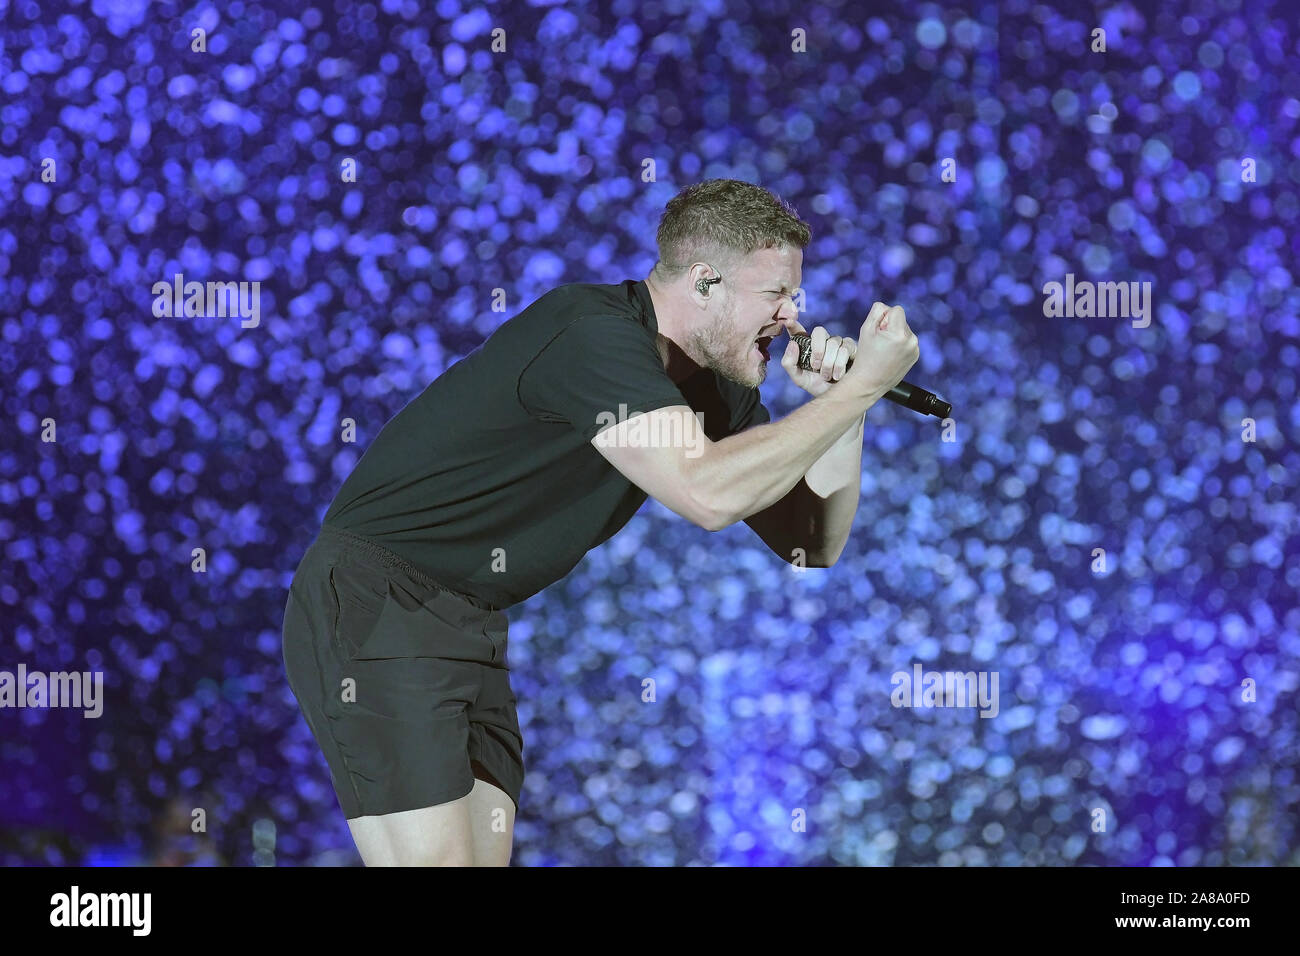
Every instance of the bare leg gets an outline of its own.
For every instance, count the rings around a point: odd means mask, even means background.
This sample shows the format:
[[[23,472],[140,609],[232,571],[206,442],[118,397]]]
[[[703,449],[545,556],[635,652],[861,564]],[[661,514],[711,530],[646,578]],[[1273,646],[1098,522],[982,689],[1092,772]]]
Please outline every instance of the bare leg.
[[[434,806],[388,814],[365,816],[348,820],[349,826],[364,863],[368,866],[472,866],[475,862],[473,835],[471,828],[472,793],[453,801]],[[475,780],[475,792],[483,782]],[[509,797],[504,797],[506,804],[510,805]]]
[[[515,808],[513,802],[503,790],[481,779],[475,779],[474,786],[469,796],[469,823],[473,837],[474,866],[509,866],[512,849]]]

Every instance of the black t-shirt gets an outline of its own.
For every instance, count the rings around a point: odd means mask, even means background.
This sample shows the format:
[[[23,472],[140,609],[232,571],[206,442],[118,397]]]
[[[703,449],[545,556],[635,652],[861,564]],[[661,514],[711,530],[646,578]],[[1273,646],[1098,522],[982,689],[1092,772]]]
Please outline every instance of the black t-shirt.
[[[629,280],[616,284],[570,284],[548,292],[497,329],[482,346],[449,368],[384,426],[341,487],[323,521],[379,542],[445,586],[497,610],[523,601],[567,574],[585,554],[624,526],[647,498],[590,444],[591,439],[614,421],[666,406],[689,405],[712,442],[771,419],[756,389],[746,389],[705,368],[677,385],[668,377],[656,347],[657,321],[645,281]]]

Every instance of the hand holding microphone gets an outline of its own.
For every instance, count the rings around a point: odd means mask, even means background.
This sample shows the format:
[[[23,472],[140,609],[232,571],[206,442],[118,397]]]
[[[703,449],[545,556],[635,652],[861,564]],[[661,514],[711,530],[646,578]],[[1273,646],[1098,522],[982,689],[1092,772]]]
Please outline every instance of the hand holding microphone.
[[[951,405],[929,392],[901,379],[919,358],[919,341],[907,324],[904,309],[875,302],[862,326],[858,346],[850,350],[848,340],[829,338],[820,328],[811,335],[801,331],[790,334],[792,343],[799,347],[796,367],[809,371],[821,371],[826,382],[841,380],[863,388],[866,394],[884,393],[883,397],[919,412],[946,419],[951,413]],[[858,372],[850,375],[857,359]],[[823,364],[829,358],[832,365]]]

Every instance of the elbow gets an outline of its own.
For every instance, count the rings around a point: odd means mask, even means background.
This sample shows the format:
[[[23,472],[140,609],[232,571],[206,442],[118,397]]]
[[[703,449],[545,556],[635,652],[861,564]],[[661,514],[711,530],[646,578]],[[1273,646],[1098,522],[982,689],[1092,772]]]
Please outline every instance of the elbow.
[[[742,516],[726,499],[725,491],[714,491],[709,488],[709,483],[696,474],[688,477],[681,487],[681,492],[685,498],[686,508],[681,514],[703,529],[712,532],[718,532],[739,520]]]
[[[824,557],[824,561],[819,567],[829,568],[834,566],[839,560],[845,548],[845,542],[832,552],[827,553]]]
[[[735,523],[739,518],[728,509],[717,502],[693,496],[692,500],[691,515],[693,523],[707,531],[717,532]]]
[[[718,456],[713,452],[697,458],[692,458],[682,476],[679,488],[689,502],[691,520],[698,526],[710,532],[720,531],[742,520],[754,512],[751,502],[742,498],[735,486],[734,482],[717,469]]]
[[[697,511],[695,522],[698,526],[709,532],[718,532],[734,523],[737,519],[718,509],[706,508]]]
[[[834,566],[838,561],[844,549],[842,545],[840,548],[832,552],[824,549],[807,550],[796,548],[786,562],[798,567],[820,569],[826,569]]]

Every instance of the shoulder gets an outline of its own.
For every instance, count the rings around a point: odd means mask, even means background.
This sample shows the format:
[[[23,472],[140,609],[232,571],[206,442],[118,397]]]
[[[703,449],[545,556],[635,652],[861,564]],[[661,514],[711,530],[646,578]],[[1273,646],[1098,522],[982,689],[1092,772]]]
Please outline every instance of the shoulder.
[[[551,338],[565,332],[566,338],[602,336],[651,339],[642,309],[632,288],[632,280],[617,284],[573,283],[556,287],[542,296],[519,316],[528,315],[531,323],[545,328]]]
[[[552,308],[558,307],[573,308],[578,307],[593,314],[617,316],[618,315],[637,316],[640,310],[631,288],[632,279],[617,284],[571,283],[558,286],[538,298],[534,304]]]

